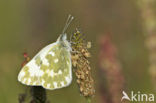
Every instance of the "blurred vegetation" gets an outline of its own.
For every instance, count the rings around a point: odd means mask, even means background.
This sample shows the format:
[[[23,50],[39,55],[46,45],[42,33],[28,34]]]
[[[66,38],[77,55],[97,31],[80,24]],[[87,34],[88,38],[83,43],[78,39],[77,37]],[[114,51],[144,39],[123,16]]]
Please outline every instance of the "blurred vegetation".
[[[90,51],[92,55],[91,60],[91,66],[94,78],[97,86],[98,77],[97,79],[98,62],[97,60],[99,51],[98,50],[99,47],[97,42],[100,35],[104,35],[109,33],[114,43],[118,49],[118,58],[122,66],[123,73],[126,81],[126,86],[129,93],[131,90],[136,91],[140,91],[146,93],[153,93],[153,91],[151,83],[148,69],[149,65],[148,56],[148,51],[144,44],[145,37],[142,28],[142,20],[141,13],[135,0],[81,0],[67,0],[63,1],[57,0],[49,1],[51,0],[0,0],[0,90],[0,103],[18,103],[18,94],[23,92],[26,87],[17,81],[17,76],[21,68],[21,64],[23,60],[23,52],[28,52],[32,58],[41,48],[42,48],[48,44],[55,42],[57,38],[62,31],[66,18],[68,14],[72,14],[75,18],[74,22],[70,26],[67,32],[68,36],[73,33],[76,27],[81,28],[81,31],[86,34],[87,40],[92,42],[92,47]],[[80,95],[75,76],[72,83],[69,87],[53,91],[47,90],[48,99],[54,103],[87,103],[84,97]],[[95,95],[93,103],[99,103],[98,96],[99,95]]]

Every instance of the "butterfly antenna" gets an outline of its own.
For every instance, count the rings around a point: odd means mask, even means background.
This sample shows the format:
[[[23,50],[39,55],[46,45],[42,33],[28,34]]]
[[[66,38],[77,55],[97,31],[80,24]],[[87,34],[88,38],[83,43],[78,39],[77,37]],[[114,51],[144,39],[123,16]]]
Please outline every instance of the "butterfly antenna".
[[[69,15],[65,24],[64,29],[63,28],[62,34],[64,34],[70,24],[74,18],[73,16]]]

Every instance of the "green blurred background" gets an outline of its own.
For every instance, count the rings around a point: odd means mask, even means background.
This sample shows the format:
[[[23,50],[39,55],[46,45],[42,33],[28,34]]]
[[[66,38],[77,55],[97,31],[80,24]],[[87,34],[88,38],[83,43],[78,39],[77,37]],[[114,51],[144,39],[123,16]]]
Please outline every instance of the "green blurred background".
[[[123,71],[126,81],[126,85],[128,92],[133,91],[140,91],[146,93],[154,93],[153,89],[148,72],[149,63],[148,62],[148,51],[145,46],[145,37],[142,29],[142,25],[141,14],[135,0],[63,0],[0,0],[0,103],[18,103],[18,94],[24,92],[26,87],[17,81],[17,76],[21,68],[21,64],[24,59],[22,53],[27,51],[31,58],[42,48],[48,44],[55,42],[57,38],[62,31],[68,14],[72,14],[75,18],[67,31],[68,35],[74,32],[75,28],[78,27],[86,36],[87,40],[92,42],[92,49],[90,49],[91,54],[92,52],[91,65],[93,74],[95,81],[97,81],[96,74],[96,70],[99,69],[97,65],[98,63],[97,59],[98,57],[98,39],[100,35],[104,35],[109,32],[112,38],[113,42],[116,46],[118,50],[118,57],[121,63]],[[87,103],[84,97],[80,95],[79,90],[74,78],[73,83],[69,87],[53,91],[47,91],[48,95],[48,99],[53,103]],[[94,103],[98,103],[97,96],[94,97]]]

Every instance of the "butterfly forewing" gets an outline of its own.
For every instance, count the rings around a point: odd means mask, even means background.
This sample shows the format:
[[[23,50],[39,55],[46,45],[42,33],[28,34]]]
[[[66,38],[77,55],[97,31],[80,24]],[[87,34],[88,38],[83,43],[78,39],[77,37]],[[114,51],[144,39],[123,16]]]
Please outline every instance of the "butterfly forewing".
[[[40,66],[37,65],[35,60],[33,58],[29,63],[24,66],[20,72],[18,78],[18,80],[24,84],[29,85],[40,85],[39,78],[40,75],[43,74],[43,71],[40,70]]]
[[[23,67],[18,77],[18,80],[24,84],[29,85],[42,85],[44,88],[49,89],[54,89],[61,88],[67,86],[71,83],[72,79],[71,61],[71,58],[70,51],[58,42],[51,44],[42,49],[30,62]]]
[[[54,44],[51,44],[42,49],[36,56],[23,67],[18,76],[18,80],[22,83],[28,85],[40,85],[39,78],[42,73],[43,75],[43,71],[41,71],[40,66],[41,68],[41,64],[42,62],[46,64],[47,64],[46,58],[44,61],[41,62],[41,59],[44,59],[46,54],[47,54],[50,49],[55,45],[56,45],[56,43],[52,43]]]

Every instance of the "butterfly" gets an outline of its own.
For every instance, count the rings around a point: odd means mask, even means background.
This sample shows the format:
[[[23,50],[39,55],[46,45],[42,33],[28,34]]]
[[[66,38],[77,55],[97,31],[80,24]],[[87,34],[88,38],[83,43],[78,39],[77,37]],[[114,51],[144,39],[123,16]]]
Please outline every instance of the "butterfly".
[[[67,37],[65,32],[67,28],[73,19],[74,17],[70,15],[69,14],[68,20],[67,18],[66,24],[61,35],[58,37],[57,41],[53,43],[48,45],[42,49],[23,67],[19,73],[18,77],[18,81],[22,83],[23,84],[33,86],[41,86],[45,88],[45,89],[49,89],[52,90],[62,88],[70,85],[72,80],[72,71],[71,52],[72,50],[70,42],[67,41]]]

